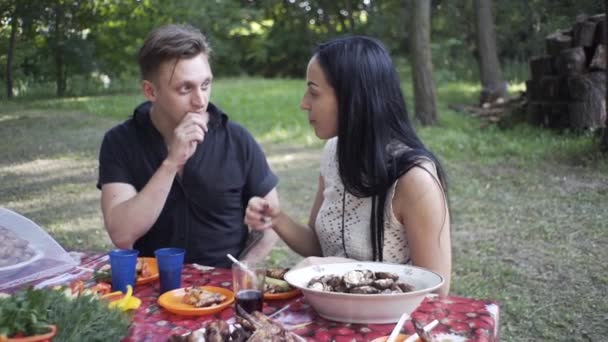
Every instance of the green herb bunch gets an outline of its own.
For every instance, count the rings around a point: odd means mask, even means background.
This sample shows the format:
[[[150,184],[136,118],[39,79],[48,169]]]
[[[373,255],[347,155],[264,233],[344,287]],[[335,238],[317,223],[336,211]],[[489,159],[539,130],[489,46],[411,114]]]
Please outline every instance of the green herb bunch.
[[[93,275],[93,279],[97,282],[111,282],[111,270],[109,269],[107,270],[97,270]]]
[[[13,296],[0,298],[0,336],[8,337],[12,337],[19,333],[28,336],[43,334],[50,331],[50,325],[46,319],[47,313],[45,309],[37,302],[31,298],[33,293],[29,292],[19,292]]]
[[[77,297],[66,296],[66,291],[46,289],[35,290],[27,289],[18,292],[11,297],[0,299],[0,336],[6,328],[6,336],[11,336],[16,333],[21,332],[28,336],[48,331],[48,324],[57,325],[57,334],[53,340],[57,342],[66,341],[118,341],[127,335],[130,322],[130,318],[126,313],[113,309],[109,309],[105,300],[100,300],[93,295],[83,294]],[[46,325],[47,329],[42,331],[29,328],[35,326],[42,330],[42,324]]]

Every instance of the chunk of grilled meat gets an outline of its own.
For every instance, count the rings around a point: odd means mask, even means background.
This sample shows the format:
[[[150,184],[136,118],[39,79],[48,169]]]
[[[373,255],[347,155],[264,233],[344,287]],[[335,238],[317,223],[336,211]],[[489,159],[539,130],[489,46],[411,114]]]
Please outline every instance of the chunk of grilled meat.
[[[243,342],[248,341],[252,334],[248,331],[241,327],[238,327],[232,332],[230,337],[230,341],[235,342]]]
[[[245,311],[241,307],[237,306],[237,311],[241,316],[255,327],[255,331],[251,337],[246,341],[251,342],[265,341],[286,342],[292,342],[301,341],[302,338],[284,329],[284,327],[279,323],[272,320],[260,312],[256,311],[250,314]]]
[[[223,302],[226,298],[223,294],[207,291],[199,287],[193,287],[185,288],[185,294],[183,298],[184,303],[192,305],[196,307],[208,307]]]
[[[231,335],[229,325],[225,321],[221,320],[213,320],[207,325],[205,333],[205,342],[219,342],[228,341]]]
[[[289,270],[288,268],[268,268],[266,271],[266,276],[269,277],[282,280],[284,276]]]

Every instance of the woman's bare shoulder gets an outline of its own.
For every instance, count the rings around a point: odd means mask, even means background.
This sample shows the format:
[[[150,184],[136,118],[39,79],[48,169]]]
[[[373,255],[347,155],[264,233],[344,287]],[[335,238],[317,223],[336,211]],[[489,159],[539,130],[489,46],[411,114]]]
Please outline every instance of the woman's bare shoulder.
[[[441,184],[436,171],[435,165],[431,160],[423,159],[418,165],[411,168],[399,178],[396,185],[393,203],[395,214],[399,217],[408,216],[408,210],[416,210],[417,205],[421,205],[425,207],[438,205],[442,206],[445,198]]]
[[[418,217],[436,216],[435,213],[444,211],[446,206],[446,197],[436,171],[435,165],[432,161],[424,160],[418,165],[413,167],[400,177],[397,183],[393,200],[393,208],[395,215],[400,222],[405,225],[405,218],[411,219]]]
[[[432,161],[422,158],[416,166],[412,167],[399,178],[396,191],[398,194],[402,192],[414,194],[419,191],[427,191],[431,188],[440,188],[440,184],[435,165]]]

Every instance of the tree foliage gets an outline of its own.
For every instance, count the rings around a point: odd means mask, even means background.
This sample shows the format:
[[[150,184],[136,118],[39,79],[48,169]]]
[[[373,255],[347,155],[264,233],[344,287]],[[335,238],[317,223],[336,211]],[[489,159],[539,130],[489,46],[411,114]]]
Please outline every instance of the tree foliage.
[[[247,74],[267,76],[302,77],[306,63],[315,44],[332,37],[348,34],[367,34],[381,39],[398,59],[409,57],[409,30],[405,19],[409,13],[408,2],[393,0],[188,0],[181,1],[149,0],[128,1],[118,0],[0,0],[0,71],[2,94],[6,96],[9,73],[17,96],[32,92],[47,94],[57,93],[67,95],[94,90],[102,85],[103,76],[115,83],[122,79],[134,81],[137,77],[136,54],[148,30],[165,23],[188,23],[199,28],[208,35],[214,51],[212,61],[215,73],[222,76]],[[497,42],[501,62],[523,61],[534,55],[542,52],[544,36],[556,29],[569,26],[577,14],[603,12],[602,0],[515,0],[495,2],[495,18]],[[474,66],[476,55],[473,1],[434,0],[432,6],[431,31],[434,69],[441,75],[451,72],[457,77],[478,79]],[[11,30],[15,38],[11,46]]]

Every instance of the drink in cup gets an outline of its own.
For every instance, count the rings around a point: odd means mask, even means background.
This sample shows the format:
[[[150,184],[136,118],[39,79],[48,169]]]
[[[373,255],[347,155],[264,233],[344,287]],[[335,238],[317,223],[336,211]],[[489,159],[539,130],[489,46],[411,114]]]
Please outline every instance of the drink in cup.
[[[242,261],[241,263],[248,267],[245,269],[237,264],[232,264],[233,284],[233,289],[236,299],[235,306],[239,306],[248,313],[256,311],[262,312],[264,287],[266,269],[263,265],[249,262]],[[235,310],[238,315],[238,309]]]
[[[185,250],[181,248],[162,248],[156,250],[155,253],[158,265],[160,282],[160,292],[161,294],[181,287],[181,276],[183,265]]]
[[[254,311],[262,311],[263,305],[263,292],[258,290],[240,290],[236,295],[236,304],[243,308],[246,312],[251,313]]]

